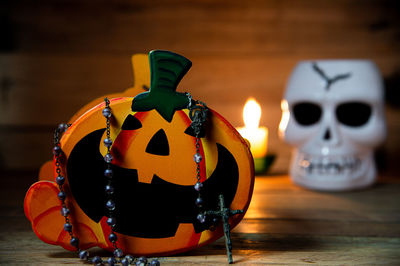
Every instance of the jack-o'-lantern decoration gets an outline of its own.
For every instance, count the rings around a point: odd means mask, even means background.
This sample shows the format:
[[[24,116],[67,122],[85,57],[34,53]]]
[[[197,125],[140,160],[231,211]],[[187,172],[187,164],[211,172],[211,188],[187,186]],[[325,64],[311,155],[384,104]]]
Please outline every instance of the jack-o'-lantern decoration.
[[[147,54],[142,54],[140,53],[132,55],[131,60],[132,64],[133,74],[134,83],[132,87],[125,90],[125,91],[104,95],[93,100],[88,103],[81,108],[69,119],[69,123],[72,123],[76,120],[86,112],[98,104],[103,102],[105,97],[109,98],[128,97],[141,93],[149,89],[150,85],[150,76],[149,59]],[[53,180],[53,161],[47,161],[40,167],[39,176],[39,180]]]
[[[188,107],[192,102],[187,94],[176,92],[176,86],[191,66],[191,62],[182,56],[166,51],[154,51],[150,53],[151,83],[150,90],[133,97],[112,98],[109,103],[112,114],[107,129],[103,115],[104,103],[98,105],[81,116],[66,131],[60,141],[63,154],[59,162],[60,174],[65,177],[64,189],[67,195],[65,203],[70,209],[70,221],[80,241],[80,249],[96,246],[113,251],[113,244],[108,237],[111,231],[107,224],[108,210],[105,206],[108,197],[104,190],[110,177],[104,175],[107,164],[103,157],[112,156],[113,188],[111,192],[115,205],[114,215],[116,222],[113,230],[118,238],[118,245],[126,253],[137,255],[166,255],[186,251],[211,242],[224,235],[223,225],[212,220],[198,221],[199,208],[195,204],[198,193],[193,187],[200,181],[203,200],[202,210],[218,209],[219,195],[223,195],[226,205],[232,209],[242,209],[246,211],[250,202],[254,183],[254,169],[252,156],[246,143],[236,130],[219,114],[210,108],[200,138],[194,136],[190,111]],[[64,217],[60,216],[61,205],[57,197],[60,185],[50,181],[41,181],[32,185],[25,198],[25,212],[39,238],[48,243],[60,245],[69,250],[75,250],[70,244],[69,234],[63,230]],[[231,228],[237,225],[245,213],[228,218]],[[110,138],[114,141],[109,149],[102,144]],[[201,160],[192,159],[195,153]]]

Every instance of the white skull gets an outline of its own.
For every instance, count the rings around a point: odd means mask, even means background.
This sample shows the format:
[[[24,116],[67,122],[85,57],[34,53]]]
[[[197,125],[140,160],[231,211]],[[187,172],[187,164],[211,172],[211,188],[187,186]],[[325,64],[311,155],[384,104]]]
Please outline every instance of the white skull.
[[[384,113],[384,97],[383,82],[379,70],[373,62],[366,60],[322,60],[320,61],[302,61],[295,68],[289,80],[284,97],[281,104],[283,113],[279,128],[281,137],[288,143],[295,146],[291,164],[290,174],[294,182],[311,189],[336,191],[362,188],[372,184],[376,179],[376,169],[372,150],[386,138],[386,123]]]

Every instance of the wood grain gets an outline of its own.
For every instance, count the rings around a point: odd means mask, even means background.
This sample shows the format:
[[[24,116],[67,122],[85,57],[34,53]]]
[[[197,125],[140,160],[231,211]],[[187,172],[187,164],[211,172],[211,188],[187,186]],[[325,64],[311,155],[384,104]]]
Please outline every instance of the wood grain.
[[[400,247],[400,183],[397,177],[380,177],[380,181],[376,186],[366,190],[342,193],[325,193],[307,190],[292,184],[287,176],[264,177],[256,177],[256,184],[251,204],[245,218],[233,231],[234,262],[239,265],[306,265],[312,263],[319,265],[399,265],[400,255],[398,251]],[[1,173],[9,178],[0,178],[0,264],[45,265],[55,265],[80,264],[76,254],[66,251],[59,247],[48,245],[40,241],[31,230],[29,222],[24,216],[22,206],[23,197],[28,187],[36,178],[33,172]],[[162,265],[226,265],[224,240],[220,239],[214,243],[180,255],[160,258]],[[109,254],[99,249],[90,249],[91,255],[109,256]]]
[[[298,60],[325,58],[366,58],[374,60],[387,80],[391,80],[389,89],[390,102],[397,102],[400,71],[400,8],[396,0],[377,1],[345,0],[256,1],[246,2],[235,0],[228,3],[223,1],[197,0],[188,2],[179,0],[131,1],[57,1],[42,0],[34,2],[22,0],[6,2],[1,10],[1,24],[4,29],[0,49],[0,165],[4,169],[37,169],[47,158],[50,129],[60,122],[66,121],[85,104],[102,95],[124,90],[133,84],[130,57],[133,53],[145,53],[153,49],[166,49],[180,53],[193,60],[193,66],[180,85],[180,91],[190,91],[195,98],[203,100],[229,120],[235,126],[242,126],[242,106],[248,97],[256,97],[263,109],[261,124],[270,128],[269,151],[278,156],[270,173],[287,173],[290,155],[290,147],[279,140],[277,130],[280,118],[280,102],[288,76]],[[388,139],[379,155],[385,163],[382,170],[399,173],[396,162],[400,149],[400,107],[396,104],[387,107],[388,125]]]
[[[398,7],[395,1],[364,1],[360,0],[344,1],[320,1],[314,0],[267,2],[261,0],[248,2],[236,0],[228,3],[221,1],[193,1],[189,3],[182,1],[116,1],[111,4],[107,1],[96,1],[95,5],[88,1],[75,1],[64,2],[40,1],[42,4],[21,1],[10,5],[9,19],[16,24],[18,31],[15,35],[19,49],[25,51],[51,53],[57,52],[82,53],[123,53],[142,52],[143,48],[147,49],[162,48],[186,54],[191,57],[195,54],[210,55],[255,54],[274,55],[301,54],[308,57],[312,54],[317,55],[341,54],[345,56],[364,55],[374,51],[380,53],[395,49],[398,40],[392,38],[398,31]]]

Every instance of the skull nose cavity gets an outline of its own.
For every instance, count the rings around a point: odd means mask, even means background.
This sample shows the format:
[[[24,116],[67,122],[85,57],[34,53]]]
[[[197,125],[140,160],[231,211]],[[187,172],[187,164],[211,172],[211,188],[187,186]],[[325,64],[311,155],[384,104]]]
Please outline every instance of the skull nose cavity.
[[[339,138],[338,133],[335,128],[329,127],[327,127],[319,139],[320,139],[320,142],[324,145],[335,146],[340,145],[341,141],[340,140],[340,136]]]
[[[323,138],[326,142],[327,141],[331,140],[331,134],[329,129],[327,129],[324,134]]]
[[[148,144],[146,148],[147,153],[156,155],[165,156],[169,155],[169,146],[167,137],[164,130],[160,128],[159,132],[158,130],[151,139]]]

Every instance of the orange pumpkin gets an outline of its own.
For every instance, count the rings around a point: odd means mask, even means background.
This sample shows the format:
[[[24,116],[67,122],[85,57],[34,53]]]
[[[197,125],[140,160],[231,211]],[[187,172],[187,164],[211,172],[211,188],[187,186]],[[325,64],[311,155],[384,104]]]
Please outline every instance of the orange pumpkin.
[[[150,91],[139,95],[134,98],[126,97],[111,99],[110,104],[113,114],[111,122],[111,137],[114,141],[111,150],[113,157],[112,166],[114,173],[113,181],[115,186],[114,199],[117,207],[115,213],[117,224],[115,228],[118,238],[118,245],[126,253],[137,255],[166,255],[186,251],[213,241],[223,236],[222,224],[217,225],[216,230],[209,230],[211,222],[202,224],[195,219],[199,211],[195,204],[197,193],[193,187],[196,182],[196,164],[193,160],[193,156],[196,152],[196,140],[190,133],[190,121],[188,109],[180,107],[187,97],[174,91],[169,95],[163,90],[161,98],[153,99],[159,80],[165,80],[165,76],[158,74],[157,65],[169,60],[178,58],[179,62],[187,63],[187,59],[172,53],[163,51],[154,51],[149,54],[152,77]],[[103,174],[106,166],[103,157],[106,153],[106,149],[102,143],[105,137],[105,120],[102,114],[104,102],[93,108],[77,119],[65,133],[60,142],[64,156],[61,161],[62,173],[66,178],[64,188],[68,195],[66,203],[71,210],[71,217],[74,233],[80,240],[80,248],[85,249],[95,245],[112,251],[114,245],[107,239],[111,229],[106,223],[107,213],[104,207],[106,178]],[[219,114],[210,109],[204,137],[200,139],[200,153],[203,158],[200,164],[201,176],[200,180],[203,184],[202,196],[205,200],[204,207],[208,209],[218,209],[218,194],[223,194],[227,205],[232,209],[247,209],[251,198],[254,182],[254,169],[252,156],[246,143],[236,130]],[[63,218],[60,214],[61,205],[57,198],[58,187],[54,182],[40,181],[31,186],[25,198],[25,212],[39,238],[48,243],[60,245],[69,250],[74,250],[69,244],[69,235],[63,231]],[[175,72],[179,80],[173,84],[174,88],[191,65],[181,66],[172,66],[168,69]],[[230,217],[231,228],[237,225],[245,214]],[[176,100],[175,105],[169,105]],[[165,88],[165,83],[160,84]]]
[[[104,95],[93,100],[88,103],[79,110],[70,118],[69,122],[71,124],[86,112],[98,104],[103,102],[105,97],[110,98],[108,99],[119,97],[129,97],[143,92],[147,90],[150,86],[150,78],[149,59],[147,54],[134,54],[131,58],[133,73],[134,85],[130,88],[129,88],[122,92],[115,93]],[[41,167],[39,171],[39,180],[53,180],[53,173],[54,169],[53,165],[53,161],[46,161]]]

